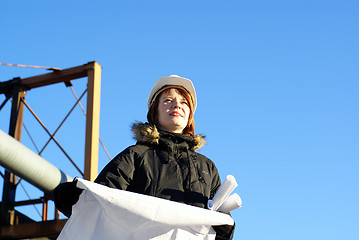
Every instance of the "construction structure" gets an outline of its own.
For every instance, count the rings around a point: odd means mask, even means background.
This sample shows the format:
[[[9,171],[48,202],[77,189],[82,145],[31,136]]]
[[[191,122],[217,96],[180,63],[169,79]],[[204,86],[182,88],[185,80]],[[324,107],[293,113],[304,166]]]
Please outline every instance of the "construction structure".
[[[52,199],[52,191],[59,183],[72,180],[68,175],[49,163],[44,159],[21,144],[22,128],[24,107],[27,107],[36,119],[36,115],[27,104],[25,100],[26,92],[32,89],[59,83],[64,83],[68,86],[72,86],[72,80],[87,77],[87,88],[74,105],[78,104],[83,95],[87,92],[86,128],[85,141],[84,172],[83,172],[73,163],[80,172],[83,178],[89,180],[94,180],[98,172],[99,130],[100,108],[101,70],[101,66],[96,62],[90,62],[80,66],[61,70],[53,68],[50,73],[22,79],[18,78],[3,82],[0,82],[0,94],[5,94],[5,101],[0,104],[0,111],[7,102],[11,99],[10,125],[8,135],[0,130],[0,164],[6,169],[4,174],[1,174],[4,179],[3,191],[0,212],[0,239],[54,239],[58,236],[67,219],[61,219],[58,210],[55,210],[55,219],[48,221],[48,201]],[[15,196],[18,180],[18,176],[27,181],[44,192],[44,196],[39,199],[15,202]],[[42,203],[42,221],[35,222],[35,221],[14,209],[14,207]],[[54,136],[55,133],[51,134],[39,119],[37,119],[52,139],[62,151],[63,150]]]

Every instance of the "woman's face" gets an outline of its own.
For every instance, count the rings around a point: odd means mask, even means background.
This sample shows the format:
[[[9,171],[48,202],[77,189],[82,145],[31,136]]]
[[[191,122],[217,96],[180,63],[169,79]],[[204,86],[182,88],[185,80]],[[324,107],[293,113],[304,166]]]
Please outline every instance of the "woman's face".
[[[174,133],[182,133],[184,129],[187,125],[190,113],[189,102],[175,89],[170,89],[169,92],[165,91],[159,96],[158,113],[158,117],[159,127],[163,130]]]

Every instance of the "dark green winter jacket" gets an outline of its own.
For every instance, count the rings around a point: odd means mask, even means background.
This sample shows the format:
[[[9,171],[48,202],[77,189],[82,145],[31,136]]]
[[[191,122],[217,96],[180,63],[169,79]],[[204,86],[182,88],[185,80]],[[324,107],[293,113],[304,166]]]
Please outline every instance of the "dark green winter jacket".
[[[162,198],[205,208],[208,199],[213,197],[221,182],[216,168],[213,162],[204,156],[196,152],[195,149],[199,149],[205,144],[204,138],[199,135],[194,137],[183,135],[175,135],[171,133],[160,131],[148,124],[136,123],[132,128],[138,144],[129,147],[116,156],[101,172],[95,181],[96,182],[106,186]]]
[[[135,123],[132,128],[134,136],[137,141],[136,145],[131,146],[120,153],[104,167],[94,182],[110,187],[162,198],[203,208],[207,208],[207,201],[212,198],[218,189],[221,183],[219,175],[216,167],[212,161],[203,155],[196,152],[199,149],[206,143],[204,139],[201,135],[190,136],[178,134],[174,134],[163,131],[158,131],[156,127],[145,123]],[[221,227],[214,227],[217,233],[216,239],[231,239],[233,234],[234,226],[223,226]]]

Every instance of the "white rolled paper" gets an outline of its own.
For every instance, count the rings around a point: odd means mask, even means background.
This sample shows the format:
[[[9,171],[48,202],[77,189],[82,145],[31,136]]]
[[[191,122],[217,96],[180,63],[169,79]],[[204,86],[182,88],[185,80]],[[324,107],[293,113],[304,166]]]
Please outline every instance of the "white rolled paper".
[[[229,215],[181,203],[155,197],[112,188],[81,179],[78,179],[77,184],[78,188],[84,189],[80,196],[78,201],[72,208],[72,214],[62,230],[57,240],[71,240],[75,239],[88,240],[111,240],[115,239],[128,240],[140,239],[163,240],[176,239],[207,240],[214,240],[216,233],[211,226],[224,225],[234,225],[234,221]]]
[[[208,202],[207,206],[208,205],[211,205],[211,208],[208,207],[210,210],[217,211],[218,209],[222,204],[228,197],[238,185],[233,175],[228,175],[216,193],[213,199],[208,201],[213,201],[213,204]]]
[[[231,211],[241,207],[242,203],[242,201],[240,197],[237,193],[233,193],[235,194],[230,195],[223,203],[218,209],[219,212],[228,213]]]

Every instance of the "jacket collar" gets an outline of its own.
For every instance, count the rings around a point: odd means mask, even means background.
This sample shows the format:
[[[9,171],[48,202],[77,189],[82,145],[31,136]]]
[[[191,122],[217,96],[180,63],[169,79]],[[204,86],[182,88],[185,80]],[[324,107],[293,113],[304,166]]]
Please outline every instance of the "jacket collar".
[[[160,143],[161,138],[165,138],[169,136],[169,135],[176,136],[182,139],[187,142],[190,146],[190,148],[194,150],[198,150],[204,146],[206,144],[205,137],[201,135],[188,136],[186,135],[176,135],[162,131],[159,131],[156,126],[148,123],[137,122],[132,125],[132,131],[134,135],[134,139],[138,140],[137,141],[149,144],[159,145]]]

